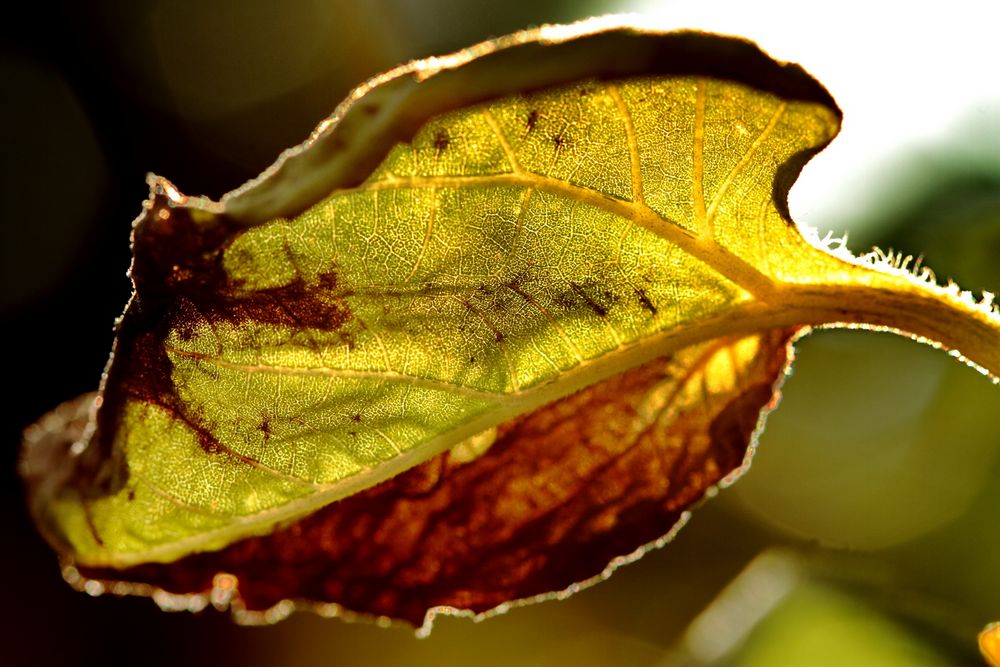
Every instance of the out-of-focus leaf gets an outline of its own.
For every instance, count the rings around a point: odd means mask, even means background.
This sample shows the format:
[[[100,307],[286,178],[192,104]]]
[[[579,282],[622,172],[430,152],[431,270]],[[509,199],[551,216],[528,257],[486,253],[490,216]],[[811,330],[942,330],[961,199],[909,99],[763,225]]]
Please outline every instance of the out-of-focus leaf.
[[[830,252],[805,238],[787,216],[786,191],[806,160],[834,136],[840,114],[827,92],[798,68],[777,64],[748,42],[693,33],[661,34],[586,27],[545,27],[395,70],[359,88],[303,147],[290,152],[259,179],[216,203],[186,197],[160,178],[134,227],[133,297],[117,328],[117,343],[86,431],[40,426],[29,435],[24,465],[41,528],[73,566],[108,579],[111,568],[184,594],[205,589],[212,571],[234,570],[245,604],[258,609],[291,596],[417,621],[431,604],[483,610],[598,575],[613,560],[670,531],[689,507],[739,464],[784,367],[787,340],[808,325],[838,323],[891,327],[959,349],[986,370],[1000,370],[994,310],[894,266]],[[237,582],[229,574],[221,588],[231,594]]]
[[[868,667],[894,667],[899,664],[917,667],[943,667],[956,664],[929,641],[862,601],[816,583],[805,583],[789,594],[768,618],[752,631],[745,648],[732,659],[718,663],[743,667],[761,667],[769,665],[809,665],[815,667],[835,667],[841,665],[864,665]]]
[[[988,664],[994,667],[1000,667],[1000,623],[992,623],[981,632],[979,636],[979,643],[981,651]]]
[[[955,657],[969,654],[957,646],[952,654],[900,617],[845,588],[840,588],[810,569],[808,558],[779,550],[766,550],[750,562],[694,620],[663,664],[694,665],[705,667],[712,665],[808,665],[815,667],[851,664],[872,667],[886,665],[938,666],[955,664]]]

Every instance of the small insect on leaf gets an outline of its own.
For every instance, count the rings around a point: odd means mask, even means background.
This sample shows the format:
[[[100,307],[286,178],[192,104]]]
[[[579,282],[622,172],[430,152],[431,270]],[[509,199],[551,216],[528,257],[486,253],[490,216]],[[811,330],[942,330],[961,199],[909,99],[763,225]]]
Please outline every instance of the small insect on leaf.
[[[99,392],[58,409],[26,432],[23,468],[38,526],[64,558],[66,577],[80,587],[152,594],[167,605],[232,607],[241,621],[273,620],[298,605],[330,613],[352,612],[425,623],[442,609],[481,613],[592,582],[675,533],[694,504],[744,470],[766,413],[775,405],[794,339],[816,324],[891,328],[959,351],[985,372],[1000,372],[999,319],[992,307],[889,264],[830,249],[790,221],[786,193],[804,163],[834,137],[841,113],[826,90],[796,66],[777,63],[745,40],[688,32],[664,34],[594,23],[532,30],[396,69],[359,87],[303,145],[287,153],[260,178],[215,202],[185,196],[158,177],[133,229],[132,297],[118,325],[113,354]]]

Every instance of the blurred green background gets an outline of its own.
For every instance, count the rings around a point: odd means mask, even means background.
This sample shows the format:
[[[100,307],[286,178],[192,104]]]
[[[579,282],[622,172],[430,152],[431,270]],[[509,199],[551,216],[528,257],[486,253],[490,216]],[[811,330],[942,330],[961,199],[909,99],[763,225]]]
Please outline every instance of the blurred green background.
[[[128,229],[146,195],[145,172],[163,173],[185,193],[218,196],[259,173],[283,149],[302,140],[356,83],[408,59],[441,53],[534,24],[567,21],[611,11],[640,9],[643,21],[729,30],[755,38],[782,58],[796,57],[828,85],[846,112],[845,135],[807,171],[791,199],[793,215],[818,227],[851,233],[851,248],[864,251],[874,244],[924,256],[924,263],[972,290],[1000,290],[1000,86],[988,58],[973,50],[992,10],[962,1],[938,15],[851,13],[849,4],[821,19],[785,3],[623,2],[550,0],[502,3],[413,0],[255,2],[102,0],[91,3],[41,3],[22,6],[23,16],[3,22],[0,52],[2,167],[0,293],[7,387],[3,424],[5,444],[0,663],[44,665],[136,664],[345,665],[980,665],[974,634],[1000,616],[1000,388],[936,350],[887,334],[823,330],[804,340],[781,407],[771,417],[751,472],[699,509],[675,541],[571,599],[522,608],[481,623],[443,617],[427,640],[405,629],[350,624],[299,614],[271,628],[240,628],[220,614],[166,614],[145,599],[88,598],[62,584],[54,556],[32,529],[14,470],[20,429],[56,403],[96,387],[111,341],[111,324],[127,299]]]

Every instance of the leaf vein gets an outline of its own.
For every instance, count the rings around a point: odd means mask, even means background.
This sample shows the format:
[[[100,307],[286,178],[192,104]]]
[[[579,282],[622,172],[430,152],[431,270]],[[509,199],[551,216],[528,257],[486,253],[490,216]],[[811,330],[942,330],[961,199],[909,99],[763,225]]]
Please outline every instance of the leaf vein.
[[[694,215],[702,225],[702,234],[708,238],[712,238],[712,230],[708,227],[704,197],[704,161],[703,157],[704,143],[706,91],[706,82],[702,79],[698,79],[696,83],[692,155],[692,191]]]
[[[484,109],[482,113],[484,118],[489,125],[492,131],[496,137],[514,173],[523,173],[523,172],[516,155],[511,146],[506,136],[495,117],[489,109]]]
[[[487,187],[518,186],[560,196],[601,209],[634,222],[656,235],[676,245],[711,268],[755,295],[769,294],[773,289],[772,280],[746,261],[730,252],[709,238],[695,234],[643,204],[623,200],[594,189],[530,172],[518,174],[508,173],[469,176],[446,176],[410,177],[369,182],[353,188],[338,190],[331,196],[341,196],[362,192],[396,189]]]
[[[322,367],[296,367],[267,364],[249,364],[230,361],[211,355],[183,350],[173,347],[166,347],[169,353],[219,367],[249,373],[264,373],[306,377],[310,376],[349,379],[370,380],[404,383],[429,389],[453,393],[469,397],[494,400],[504,395],[502,392],[478,389],[446,381],[423,377],[387,370],[363,370]]]
[[[710,230],[714,230],[714,219],[718,208],[735,179],[745,168],[759,148],[773,132],[787,107],[787,103],[781,103],[773,113],[767,124],[738,162],[727,175],[708,208],[706,222]]]
[[[430,194],[434,200],[431,206],[421,249],[419,254],[411,270],[404,280],[404,282],[409,282],[415,275],[418,271],[427,252],[433,232],[438,208],[436,197],[436,190],[432,188]]]
[[[630,170],[633,194],[633,200],[638,203],[644,203],[642,182],[641,163],[637,136],[631,112],[624,100],[617,86],[613,84],[607,84],[607,91],[614,101],[624,125],[626,138],[628,144],[630,159]]]

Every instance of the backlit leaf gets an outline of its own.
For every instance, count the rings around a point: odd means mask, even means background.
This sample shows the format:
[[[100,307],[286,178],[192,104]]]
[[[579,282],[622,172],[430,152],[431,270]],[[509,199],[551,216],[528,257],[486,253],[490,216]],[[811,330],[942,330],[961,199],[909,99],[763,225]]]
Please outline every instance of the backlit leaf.
[[[806,239],[788,217],[785,194],[804,162],[835,135],[841,115],[827,92],[795,66],[781,66],[744,41],[692,33],[660,34],[586,27],[545,27],[395,70],[359,88],[304,146],[289,153],[257,181],[215,203],[183,196],[164,179],[152,179],[152,194],[134,228],[133,297],[125,311],[93,419],[83,424],[78,403],[28,431],[24,467],[39,525],[71,565],[71,577],[141,582],[176,593],[206,593],[260,611],[291,597],[420,622],[427,610],[440,605],[479,611],[588,580],[678,525],[687,509],[741,465],[784,370],[789,339],[810,325],[841,324],[889,327],[948,346],[995,375],[1000,367],[995,310],[884,261],[858,260]]]

